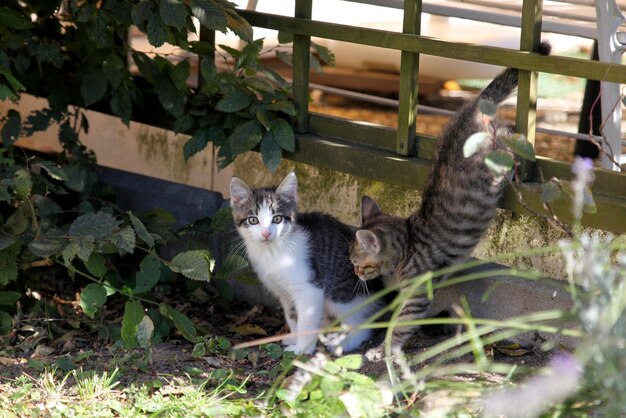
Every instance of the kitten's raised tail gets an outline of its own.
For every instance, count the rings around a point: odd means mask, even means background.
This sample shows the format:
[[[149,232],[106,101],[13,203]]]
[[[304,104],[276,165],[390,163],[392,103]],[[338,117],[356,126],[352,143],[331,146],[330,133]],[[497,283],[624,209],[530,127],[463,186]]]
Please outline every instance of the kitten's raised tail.
[[[486,100],[498,104],[508,97],[515,89],[518,83],[518,69],[514,68],[508,68],[493,79],[491,83],[482,91],[479,97],[479,100]],[[552,48],[550,43],[544,41],[539,46],[536,52],[546,56],[550,54]]]

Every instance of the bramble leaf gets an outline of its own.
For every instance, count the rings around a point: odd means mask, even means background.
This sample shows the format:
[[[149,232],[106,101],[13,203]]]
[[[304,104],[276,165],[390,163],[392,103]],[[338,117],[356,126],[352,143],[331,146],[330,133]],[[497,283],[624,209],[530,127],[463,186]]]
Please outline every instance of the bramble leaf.
[[[80,304],[83,311],[88,316],[93,319],[95,314],[99,308],[103,306],[107,298],[107,294],[106,290],[101,284],[91,283],[85,287],[81,293],[80,298]]]
[[[473,134],[465,141],[463,148],[463,154],[465,158],[468,158],[480,151],[483,147],[485,143],[491,139],[490,135],[486,132],[481,131]]]
[[[68,231],[68,235],[79,237],[91,236],[95,239],[102,238],[111,234],[117,229],[120,223],[114,216],[109,213],[103,212],[98,212],[94,213],[88,213],[80,216],[74,220]]]
[[[274,139],[271,131],[266,133],[261,142],[260,146],[260,150],[263,161],[266,167],[273,173],[278,167],[281,161],[282,157],[282,150],[281,148]]]
[[[511,155],[505,151],[497,150],[491,152],[486,155],[484,161],[487,166],[491,172],[498,176],[508,174],[513,167],[514,161]]]
[[[188,317],[181,313],[176,310],[169,305],[161,304],[159,308],[160,313],[165,317],[173,321],[175,326],[184,338],[193,343],[195,343],[197,339],[197,332],[195,327],[192,321]]]
[[[497,110],[497,106],[494,102],[487,100],[480,99],[478,103],[478,108],[481,113],[487,116],[492,117],[496,115]]]
[[[152,289],[156,284],[160,278],[162,262],[153,255],[149,253],[142,261],[140,265],[140,270],[137,272],[135,280],[136,284],[132,294],[137,294],[144,293]]]
[[[210,258],[208,251],[202,250],[192,250],[180,253],[173,258],[168,265],[171,270],[177,273],[181,273],[186,277],[193,280],[210,281],[211,265],[213,262]]]
[[[533,146],[527,139],[525,135],[519,134],[512,134],[497,138],[500,140],[515,154],[527,160],[532,161],[536,161],[535,152]]]
[[[136,347],[138,342],[137,339],[137,334],[139,326],[145,315],[143,307],[139,301],[135,300],[130,300],[125,304],[124,315],[122,321],[121,336],[124,343],[128,348]]]

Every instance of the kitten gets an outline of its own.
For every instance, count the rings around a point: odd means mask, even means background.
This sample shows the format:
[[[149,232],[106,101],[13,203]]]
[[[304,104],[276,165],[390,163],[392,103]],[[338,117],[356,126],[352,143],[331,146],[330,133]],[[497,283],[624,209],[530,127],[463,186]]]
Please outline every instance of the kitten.
[[[313,353],[318,337],[314,331],[319,329],[324,317],[338,317],[345,326],[355,327],[362,323],[381,308],[382,302],[373,303],[353,312],[354,308],[360,304],[368,297],[367,288],[354,272],[348,256],[350,242],[354,237],[354,229],[340,222],[332,216],[317,212],[297,213],[297,181],[295,173],[289,173],[277,188],[264,188],[252,190],[239,178],[233,176],[230,186],[232,212],[239,234],[243,239],[249,260],[260,281],[277,297],[282,306],[290,331],[296,335],[283,341],[287,346],[284,350],[299,353]],[[341,338],[330,343],[332,351],[338,354],[356,349],[371,337],[371,330],[352,330]]]
[[[366,196],[362,197],[361,210],[362,225],[351,246],[351,260],[358,276],[363,280],[382,276],[386,286],[406,280],[408,288],[411,279],[423,273],[462,262],[468,258],[485,233],[496,213],[497,205],[505,184],[504,178],[494,176],[484,164],[485,149],[468,158],[463,155],[464,141],[473,134],[484,130],[483,116],[478,107],[479,100],[490,101],[498,105],[516,89],[518,81],[518,69],[509,68],[498,75],[480,94],[476,99],[460,108],[443,129],[421,207],[408,218],[400,218],[385,214],[374,200]],[[429,316],[430,299],[421,294],[409,299],[401,311],[398,320],[402,322]],[[392,334],[392,347],[401,349],[416,328],[409,327],[395,327]],[[370,360],[379,359],[384,355],[384,346],[378,346],[366,354]],[[494,125],[497,135],[510,133],[510,127]],[[551,48],[549,44],[543,42],[539,52],[547,56]],[[484,148],[493,149],[491,144]]]

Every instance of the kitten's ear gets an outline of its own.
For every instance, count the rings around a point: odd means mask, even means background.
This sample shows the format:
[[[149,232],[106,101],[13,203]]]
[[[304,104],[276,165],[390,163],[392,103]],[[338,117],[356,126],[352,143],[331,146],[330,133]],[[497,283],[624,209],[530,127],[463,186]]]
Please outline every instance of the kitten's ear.
[[[250,199],[252,195],[252,191],[244,181],[237,177],[232,177],[230,184],[231,207],[236,208],[240,207],[247,202],[248,199]]]
[[[279,195],[286,201],[297,203],[297,180],[296,176],[294,172],[290,172],[283,180],[277,188],[275,193]]]
[[[356,233],[356,239],[358,244],[363,250],[369,254],[374,255],[380,253],[381,249],[381,244],[379,239],[373,231],[367,230],[358,230]]]
[[[382,213],[382,211],[378,204],[370,197],[364,194],[361,201],[361,219],[362,225],[368,220]]]

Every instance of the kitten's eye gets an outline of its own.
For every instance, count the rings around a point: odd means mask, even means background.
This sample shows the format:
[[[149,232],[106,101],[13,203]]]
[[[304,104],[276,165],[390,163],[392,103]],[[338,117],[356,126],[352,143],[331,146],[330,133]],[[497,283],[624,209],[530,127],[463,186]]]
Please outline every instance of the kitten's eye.
[[[275,215],[272,220],[273,223],[276,224],[280,224],[283,220],[284,219],[282,215]]]
[[[260,222],[259,221],[257,217],[249,217],[248,216],[247,221],[250,225],[256,225]]]

